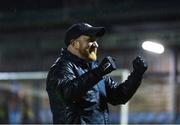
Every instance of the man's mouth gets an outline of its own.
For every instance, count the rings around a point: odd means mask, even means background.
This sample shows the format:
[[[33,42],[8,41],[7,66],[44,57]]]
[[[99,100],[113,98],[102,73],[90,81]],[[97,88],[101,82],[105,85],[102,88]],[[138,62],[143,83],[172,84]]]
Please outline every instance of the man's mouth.
[[[96,51],[96,47],[92,45],[89,49],[89,53],[92,54],[90,53],[95,53]]]

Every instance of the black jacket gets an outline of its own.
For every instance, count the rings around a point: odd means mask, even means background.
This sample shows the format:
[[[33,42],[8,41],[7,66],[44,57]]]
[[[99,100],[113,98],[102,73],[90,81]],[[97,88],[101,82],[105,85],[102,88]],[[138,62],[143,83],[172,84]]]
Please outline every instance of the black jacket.
[[[113,81],[111,77],[107,76],[101,77],[94,71],[96,71],[97,63],[95,62],[90,62],[88,63],[67,51],[66,49],[63,49],[60,56],[52,66],[48,74],[46,90],[47,90],[49,97],[51,110],[53,115],[53,123],[74,123],[81,124],[88,123],[86,124],[95,123],[100,123],[104,124],[108,123],[108,103],[114,105],[125,104],[133,95],[139,86],[140,85],[142,76],[133,71],[128,78],[124,83],[120,84],[117,82]]]

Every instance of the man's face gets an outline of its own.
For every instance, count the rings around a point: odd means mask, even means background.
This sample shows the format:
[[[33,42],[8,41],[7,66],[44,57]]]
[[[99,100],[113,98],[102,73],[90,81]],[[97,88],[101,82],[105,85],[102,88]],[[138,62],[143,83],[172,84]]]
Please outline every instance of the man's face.
[[[76,39],[76,43],[77,41],[79,45],[79,48],[77,48],[81,57],[87,61],[95,61],[97,58],[97,51],[98,45],[96,41],[96,37],[92,37],[84,35],[81,35],[80,37]]]

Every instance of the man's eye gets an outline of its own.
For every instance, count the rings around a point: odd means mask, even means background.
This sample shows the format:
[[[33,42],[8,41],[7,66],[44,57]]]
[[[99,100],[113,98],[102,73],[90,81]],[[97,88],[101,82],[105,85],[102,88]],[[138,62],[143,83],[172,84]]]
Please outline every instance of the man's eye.
[[[92,42],[92,40],[88,40],[88,43]]]
[[[88,41],[92,42],[96,41],[96,39],[91,39]]]

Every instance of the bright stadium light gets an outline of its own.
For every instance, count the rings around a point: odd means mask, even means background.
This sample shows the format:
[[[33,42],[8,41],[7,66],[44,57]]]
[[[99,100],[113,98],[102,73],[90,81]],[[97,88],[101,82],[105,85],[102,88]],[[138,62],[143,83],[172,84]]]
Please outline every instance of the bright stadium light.
[[[144,43],[143,41],[142,47],[143,49],[154,53],[161,54],[164,52],[164,46],[163,45],[156,42],[149,41],[145,41]]]

